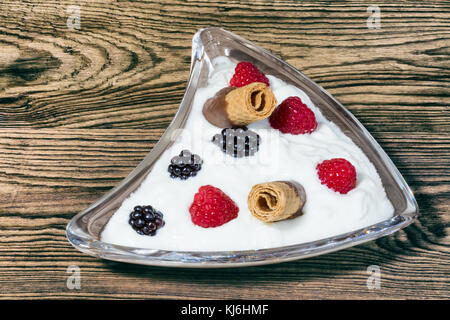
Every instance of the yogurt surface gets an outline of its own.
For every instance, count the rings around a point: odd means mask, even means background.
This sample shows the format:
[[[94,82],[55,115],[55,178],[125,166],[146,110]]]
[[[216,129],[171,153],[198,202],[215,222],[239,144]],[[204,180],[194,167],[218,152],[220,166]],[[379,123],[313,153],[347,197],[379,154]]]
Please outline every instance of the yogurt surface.
[[[193,102],[193,107],[183,131],[171,147],[165,151],[138,189],[125,200],[106,225],[101,235],[101,240],[108,243],[134,247],[183,251],[219,251],[261,249],[296,244],[318,240],[363,228],[393,217],[394,208],[387,197],[376,169],[363,152],[336,125],[325,118],[303,91],[275,77],[267,75],[272,90],[279,104],[289,96],[298,96],[315,114],[318,126],[314,133],[301,135],[283,134],[271,128],[267,119],[248,125],[249,129],[259,134],[261,138],[259,151],[252,157],[236,158],[226,154],[216,145],[211,142],[212,137],[223,130],[210,124],[203,116],[202,109],[205,101],[221,89],[227,86],[234,72],[235,63],[224,57],[213,60],[214,70],[210,75],[207,87],[198,89]],[[278,180],[293,180],[303,185],[306,193],[306,200],[302,216],[269,224],[254,218],[247,207],[247,197],[253,185]],[[239,208],[238,218],[216,228],[203,228],[193,224],[188,210],[198,189],[204,185],[214,185],[232,198]],[[315,168],[318,163],[331,158],[345,158],[353,164],[357,173],[357,187],[343,196],[321,184]],[[138,235],[128,223],[130,213],[136,205],[150,205],[164,214],[165,226],[158,230],[155,236]],[[195,177],[184,180],[170,178],[167,168],[172,157],[176,156],[185,148],[203,158],[202,168]]]

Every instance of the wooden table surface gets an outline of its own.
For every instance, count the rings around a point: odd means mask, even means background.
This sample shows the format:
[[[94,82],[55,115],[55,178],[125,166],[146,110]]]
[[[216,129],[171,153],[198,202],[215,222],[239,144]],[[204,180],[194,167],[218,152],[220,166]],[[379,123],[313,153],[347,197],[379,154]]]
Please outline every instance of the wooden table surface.
[[[409,299],[450,298],[450,238],[449,234],[450,184],[450,98],[450,3],[442,1],[377,1],[381,18],[380,29],[368,28],[368,8],[373,1],[331,1],[309,2],[269,1],[107,1],[8,0],[0,2],[0,298],[137,298],[348,299]],[[147,154],[173,118],[184,92],[189,74],[191,38],[198,29],[206,26],[219,26],[234,32],[271,51],[306,74],[340,100],[370,131],[393,160],[415,193],[421,210],[419,221],[398,233],[358,247],[314,258],[268,266],[215,270],[171,269],[130,265],[95,259],[74,249],[65,238],[65,226],[70,219],[120,182]],[[75,265],[81,270],[81,289],[68,289],[68,267]],[[381,289],[369,289],[367,267],[377,265],[381,272]],[[80,6],[80,28],[76,30],[76,11],[70,5]]]

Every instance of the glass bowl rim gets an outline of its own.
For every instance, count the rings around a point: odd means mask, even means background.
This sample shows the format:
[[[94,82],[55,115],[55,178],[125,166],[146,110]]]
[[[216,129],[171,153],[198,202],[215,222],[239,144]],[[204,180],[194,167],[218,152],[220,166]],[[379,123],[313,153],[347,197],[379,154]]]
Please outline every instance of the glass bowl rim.
[[[207,27],[200,30],[193,36],[190,74],[185,93],[178,110],[172,121],[158,142],[137,167],[118,185],[93,204],[73,217],[67,225],[66,230],[66,236],[70,243],[81,252],[97,257],[115,261],[155,266],[176,267],[209,268],[247,266],[277,263],[306,258],[336,251],[374,240],[393,233],[408,226],[416,220],[419,214],[417,202],[412,192],[393,162],[366,129],[345,107],[321,87],[317,85],[323,94],[333,101],[358,127],[383,159],[398,182],[407,203],[406,210],[384,221],[358,230],[319,240],[279,247],[251,250],[225,251],[183,251],[137,248],[117,245],[103,242],[93,237],[76,225],[84,216],[104,201],[112,194],[141,172],[146,164],[154,161],[151,155],[163,139],[166,134],[175,124],[177,119],[182,116],[182,111],[185,107],[185,99],[196,75],[194,69],[196,62],[202,59],[203,52],[202,33],[207,32],[218,32],[238,41],[242,44],[256,48],[269,58],[285,65],[290,72],[315,83],[295,68],[266,50],[256,46],[244,38],[218,27]]]

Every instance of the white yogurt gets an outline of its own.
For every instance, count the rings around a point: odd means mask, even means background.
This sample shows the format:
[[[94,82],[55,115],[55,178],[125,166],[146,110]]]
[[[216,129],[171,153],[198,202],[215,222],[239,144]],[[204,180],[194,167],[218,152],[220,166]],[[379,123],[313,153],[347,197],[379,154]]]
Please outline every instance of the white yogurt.
[[[214,69],[205,88],[198,89],[194,99],[192,110],[184,130],[177,141],[166,150],[138,189],[125,200],[107,224],[101,236],[101,240],[108,243],[134,247],[184,251],[201,251],[261,249],[309,242],[353,231],[382,221],[392,217],[394,209],[387,197],[376,169],[366,156],[336,125],[325,118],[303,91],[269,75],[270,85],[279,103],[289,96],[298,96],[315,114],[319,127],[311,134],[299,135],[283,134],[271,128],[267,119],[247,126],[261,136],[260,150],[252,157],[236,159],[222,152],[210,139],[222,130],[210,124],[202,115],[203,103],[219,90],[227,86],[234,72],[235,64],[225,57],[214,59]],[[254,218],[247,207],[247,197],[253,185],[276,180],[293,180],[302,184],[306,192],[306,202],[301,217],[269,224]],[[233,199],[240,209],[237,218],[217,228],[203,228],[193,224],[188,209],[196,192],[202,185],[212,185],[220,189]],[[333,158],[345,158],[355,166],[357,173],[357,187],[345,195],[335,192],[320,183],[315,168],[319,162]],[[128,224],[129,214],[136,205],[151,205],[164,214],[165,226],[157,231],[155,237],[138,235]],[[178,155],[182,149],[188,149],[202,158],[204,163],[197,176],[184,180],[170,178],[167,169],[172,157]]]

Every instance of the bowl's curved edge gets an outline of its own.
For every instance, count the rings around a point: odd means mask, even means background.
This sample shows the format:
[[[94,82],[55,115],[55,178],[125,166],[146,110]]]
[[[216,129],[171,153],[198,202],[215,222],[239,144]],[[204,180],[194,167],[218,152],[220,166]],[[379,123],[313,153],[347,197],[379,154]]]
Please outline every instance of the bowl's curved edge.
[[[201,45],[200,34],[204,29],[200,29],[194,36],[192,42],[192,53],[191,58],[190,74],[187,86],[179,107],[174,117],[169,125],[153,148],[135,168],[118,184],[92,204],[85,209],[74,216],[66,226],[66,237],[71,244],[78,250],[83,251],[76,243],[73,238],[76,234],[72,232],[75,222],[77,221],[90,212],[109,199],[121,190],[127,182],[140,174],[145,168],[149,164],[153,162],[153,158],[158,158],[161,153],[165,150],[165,146],[162,144],[168,144],[176,137],[173,137],[171,131],[177,124],[185,114],[182,113],[183,109],[184,102],[195,75],[193,71],[195,66],[196,61],[201,59],[202,52]],[[155,154],[155,150],[161,150],[158,155]]]
[[[163,267],[196,268],[228,268],[274,264],[308,258],[333,252],[369,242],[396,232],[414,222],[415,218],[397,216],[386,222],[382,222],[373,226],[342,235],[320,240],[313,243],[307,243],[283,247],[254,250],[221,252],[181,252],[132,248],[139,253],[131,253],[128,247],[105,244],[100,241],[84,238],[68,229],[68,236],[73,246],[83,253],[100,258],[120,262]],[[377,233],[376,230],[381,227],[385,230],[381,233]],[[268,255],[272,257],[263,259],[259,258]],[[386,223],[392,223],[390,227],[386,228]],[[234,260],[229,259],[234,256]],[[198,257],[201,257],[201,262]]]

